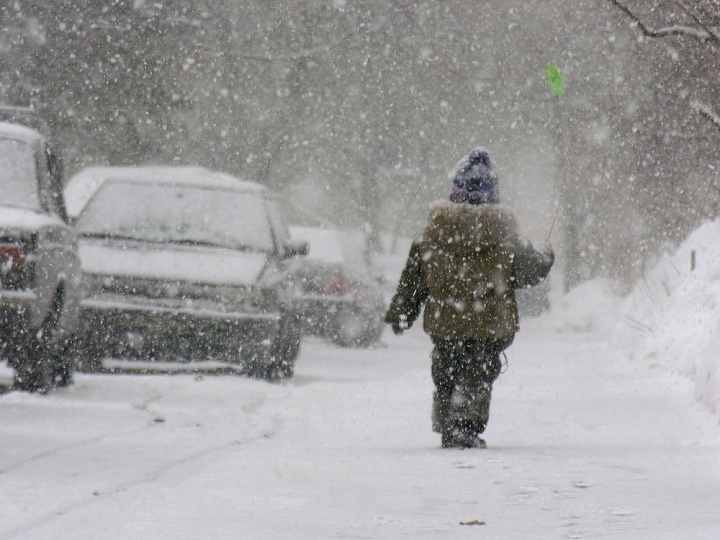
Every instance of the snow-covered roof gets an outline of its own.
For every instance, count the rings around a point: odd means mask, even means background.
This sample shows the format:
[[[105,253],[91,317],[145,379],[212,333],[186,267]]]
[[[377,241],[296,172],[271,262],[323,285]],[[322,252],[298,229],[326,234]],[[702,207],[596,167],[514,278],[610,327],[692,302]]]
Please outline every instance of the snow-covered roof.
[[[125,166],[121,167],[107,166],[98,166],[85,168],[71,178],[64,190],[67,212],[70,217],[77,217],[84,208],[88,201],[104,182],[111,181],[121,181],[148,184],[198,185],[243,191],[251,191],[262,195],[267,193],[267,189],[259,184],[239,179],[231,175],[210,170],[204,167],[182,166]]]

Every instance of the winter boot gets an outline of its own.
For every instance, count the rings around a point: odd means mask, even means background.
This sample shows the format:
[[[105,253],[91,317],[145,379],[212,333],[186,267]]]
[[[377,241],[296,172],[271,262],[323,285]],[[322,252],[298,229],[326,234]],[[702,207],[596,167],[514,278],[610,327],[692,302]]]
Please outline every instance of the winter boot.
[[[463,429],[456,428],[451,431],[442,434],[441,441],[442,448],[458,448],[462,449],[469,448],[476,448],[483,449],[487,447],[485,441],[476,434]]]
[[[457,418],[456,423],[463,425],[466,431],[476,434],[480,434],[485,431],[489,418],[489,414],[491,394],[491,388],[489,384],[485,383],[481,383],[478,387],[470,389],[462,387],[457,389],[457,398],[454,393],[452,402],[454,410],[457,402]]]
[[[432,422],[432,430],[437,433],[442,433],[448,421],[448,416],[450,408],[450,399],[439,396],[437,391],[433,393],[433,404],[431,420]]]
[[[487,423],[489,407],[489,392],[484,392],[485,388],[481,388],[480,391],[473,391],[463,385],[459,385],[454,388],[450,401],[445,423],[441,432],[441,444],[443,448],[486,448],[485,441],[478,436],[483,432]]]

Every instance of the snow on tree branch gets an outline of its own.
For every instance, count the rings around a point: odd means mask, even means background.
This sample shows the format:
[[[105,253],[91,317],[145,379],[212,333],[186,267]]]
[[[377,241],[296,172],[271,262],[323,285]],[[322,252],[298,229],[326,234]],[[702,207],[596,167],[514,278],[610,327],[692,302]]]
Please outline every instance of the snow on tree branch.
[[[690,36],[702,42],[704,42],[710,39],[718,41],[718,37],[703,25],[696,26],[680,25],[673,25],[655,29],[648,26],[634,13],[624,4],[618,0],[607,0],[632,19],[645,36],[659,38],[671,36]]]
[[[716,127],[720,128],[720,116],[714,111],[712,107],[694,100],[689,106],[694,110],[710,119]]]

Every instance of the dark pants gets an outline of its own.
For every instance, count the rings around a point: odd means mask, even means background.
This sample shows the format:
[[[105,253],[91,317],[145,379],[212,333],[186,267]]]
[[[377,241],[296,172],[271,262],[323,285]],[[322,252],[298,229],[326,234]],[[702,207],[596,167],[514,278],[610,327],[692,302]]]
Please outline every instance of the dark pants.
[[[451,437],[453,433],[469,437],[473,437],[484,432],[488,422],[492,385],[499,375],[501,370],[500,353],[512,343],[513,337],[507,339],[455,340],[433,339],[434,347],[432,354],[432,377],[436,387],[434,395],[432,417],[433,431],[441,433],[444,438]]]

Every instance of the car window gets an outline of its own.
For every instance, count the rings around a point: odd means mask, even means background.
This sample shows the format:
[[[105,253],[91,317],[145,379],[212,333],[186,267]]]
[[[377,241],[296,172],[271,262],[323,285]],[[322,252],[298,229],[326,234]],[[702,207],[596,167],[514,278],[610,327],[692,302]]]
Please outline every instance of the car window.
[[[269,252],[273,250],[273,240],[263,201],[257,194],[206,187],[141,184],[121,181],[111,181],[105,183],[92,198],[77,221],[77,228],[82,235],[126,236],[152,242],[174,242],[215,244],[240,249]]]
[[[275,240],[280,249],[287,244],[290,234],[287,226],[279,209],[274,201],[267,200],[268,215],[275,235]]]
[[[31,147],[27,143],[12,139],[0,139],[0,201],[6,205],[34,209],[38,209],[40,205],[36,175],[36,166]]]

